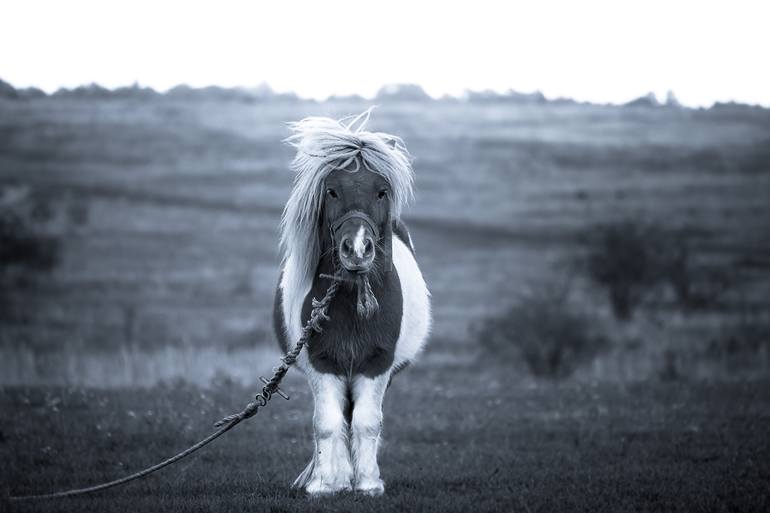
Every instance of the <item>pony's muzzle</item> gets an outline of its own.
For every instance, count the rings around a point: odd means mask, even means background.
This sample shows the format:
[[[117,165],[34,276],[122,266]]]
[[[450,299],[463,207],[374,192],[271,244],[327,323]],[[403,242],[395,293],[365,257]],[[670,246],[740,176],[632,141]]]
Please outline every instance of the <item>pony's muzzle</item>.
[[[373,238],[361,227],[356,235],[352,237],[348,235],[344,236],[340,242],[339,251],[339,260],[345,270],[354,273],[362,274],[368,272],[371,268],[375,258],[375,248]]]

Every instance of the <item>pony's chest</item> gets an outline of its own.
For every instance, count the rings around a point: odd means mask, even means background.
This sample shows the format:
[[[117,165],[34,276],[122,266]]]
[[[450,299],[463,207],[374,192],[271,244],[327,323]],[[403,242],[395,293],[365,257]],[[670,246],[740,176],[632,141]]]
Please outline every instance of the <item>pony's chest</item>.
[[[330,320],[323,324],[323,332],[314,334],[307,347],[310,365],[318,372],[342,375],[352,375],[361,374],[371,377],[385,373],[393,364],[396,346],[400,334],[403,309],[403,300],[398,276],[394,269],[381,284],[372,287],[380,308],[368,319],[359,316],[356,309],[356,291],[342,287],[329,308]],[[303,323],[309,318],[311,307],[311,297],[322,297],[328,282],[319,282],[314,284],[303,305],[302,314]]]

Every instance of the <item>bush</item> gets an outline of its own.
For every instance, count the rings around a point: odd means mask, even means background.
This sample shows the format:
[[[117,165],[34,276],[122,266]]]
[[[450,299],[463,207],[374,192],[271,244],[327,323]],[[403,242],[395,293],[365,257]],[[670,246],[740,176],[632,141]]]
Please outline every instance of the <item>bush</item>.
[[[688,309],[701,309],[718,305],[726,293],[736,285],[737,277],[732,269],[701,260],[693,253],[688,235],[684,230],[667,230],[657,226],[654,230],[657,240],[657,246],[652,268],[658,277],[658,281],[669,284],[677,301],[681,307]]]
[[[0,267],[4,270],[11,267],[20,267],[42,271],[51,271],[58,261],[58,242],[55,238],[37,233],[31,225],[11,212],[0,212]]]
[[[481,345],[495,357],[508,361],[523,360],[532,374],[539,377],[562,378],[569,376],[582,364],[589,362],[607,346],[606,339],[598,334],[593,320],[573,308],[567,301],[567,295],[546,287],[535,293],[524,296],[500,315],[488,318],[475,326],[476,335]]]
[[[588,249],[586,258],[582,262],[591,281],[606,289],[615,317],[620,320],[629,320],[648,292],[661,285],[669,285],[679,305],[687,309],[704,308],[716,304],[735,283],[734,275],[728,270],[712,264],[696,263],[686,231],[666,228],[656,224],[633,221],[623,221],[592,228],[587,235]]]
[[[28,281],[30,277],[41,272],[51,272],[59,262],[60,250],[60,239],[45,232],[42,227],[47,218],[45,214],[47,206],[43,210],[39,202],[32,204],[24,194],[20,199],[13,194],[0,194],[0,231],[0,291],[22,285]]]
[[[588,274],[592,281],[606,288],[611,306],[616,317],[622,320],[629,320],[648,289],[660,279],[662,268],[659,256],[664,248],[660,231],[657,227],[629,221],[596,227],[589,235],[589,247],[586,264]]]
[[[706,352],[708,357],[718,360],[738,360],[743,359],[756,364],[762,354],[766,357],[770,351],[770,318],[766,312],[755,311],[742,304],[743,308],[736,323],[730,324],[726,323],[719,334],[709,342]]]

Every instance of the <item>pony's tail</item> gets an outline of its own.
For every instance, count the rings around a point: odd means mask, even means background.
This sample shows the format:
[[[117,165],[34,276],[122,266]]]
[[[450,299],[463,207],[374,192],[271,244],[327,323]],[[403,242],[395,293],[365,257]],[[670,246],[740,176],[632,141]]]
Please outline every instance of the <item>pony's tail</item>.
[[[295,480],[292,485],[292,488],[303,488],[307,485],[311,478],[315,465],[315,458],[314,456],[306,467]]]

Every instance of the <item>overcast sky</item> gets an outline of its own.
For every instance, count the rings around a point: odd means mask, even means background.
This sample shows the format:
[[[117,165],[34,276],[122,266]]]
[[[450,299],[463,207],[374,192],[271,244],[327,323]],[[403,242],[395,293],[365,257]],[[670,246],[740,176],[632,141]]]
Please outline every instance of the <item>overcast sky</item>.
[[[660,1],[547,1],[515,2],[477,0],[452,2],[402,1],[208,1],[23,1],[7,2],[0,11],[0,77],[16,86],[38,86],[48,91],[93,82],[112,87],[138,82],[162,90],[183,82],[192,85],[253,86],[265,81],[275,89],[321,99],[329,95],[357,93],[370,97],[385,83],[419,83],[430,95],[459,94],[466,89],[541,91],[549,98],[562,96],[597,102],[624,102],[651,91],[662,97],[671,88],[683,103],[695,106],[731,100],[770,105],[770,2],[737,0],[720,2]]]

